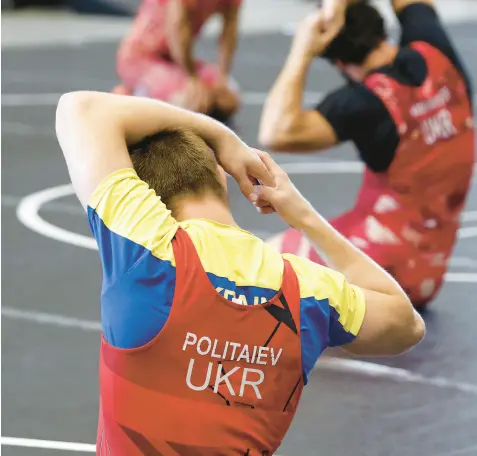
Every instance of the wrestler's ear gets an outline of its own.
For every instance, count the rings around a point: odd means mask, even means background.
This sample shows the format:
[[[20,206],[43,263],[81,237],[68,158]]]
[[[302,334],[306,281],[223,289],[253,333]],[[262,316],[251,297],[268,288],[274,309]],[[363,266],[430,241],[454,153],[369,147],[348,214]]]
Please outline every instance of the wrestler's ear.
[[[224,169],[218,163],[217,165],[217,172],[220,182],[226,191],[227,193],[227,175]]]
[[[334,63],[336,67],[342,74],[346,79],[354,81],[361,81],[364,79],[365,75],[364,69],[360,65],[343,63],[341,60],[336,60],[332,63]]]
[[[365,79],[366,73],[364,69],[361,65],[351,64],[349,64],[345,66],[344,72],[348,78],[354,81],[361,82]]]
[[[345,69],[345,65],[346,66],[342,61],[338,59],[334,59],[333,61],[333,65],[335,65],[337,69],[341,71],[342,73]]]

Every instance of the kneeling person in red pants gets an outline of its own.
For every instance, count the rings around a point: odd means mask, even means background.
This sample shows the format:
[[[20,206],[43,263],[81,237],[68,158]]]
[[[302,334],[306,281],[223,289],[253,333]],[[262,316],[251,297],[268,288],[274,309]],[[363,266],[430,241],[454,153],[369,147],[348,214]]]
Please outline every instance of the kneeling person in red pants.
[[[340,142],[353,141],[366,168],[355,206],[351,211],[331,221],[332,225],[393,275],[409,295],[415,307],[424,307],[440,289],[458,232],[460,215],[466,199],[474,162],[474,135],[470,83],[456,51],[441,24],[431,0],[394,0],[393,5],[401,25],[402,33],[399,47],[387,41],[383,19],[377,10],[365,1],[356,2],[348,6],[346,0],[325,1],[324,9],[307,18],[297,33],[288,60],[267,100],[262,117],[260,137],[262,143],[276,151],[310,151],[328,148]],[[303,110],[301,104],[306,74],[313,59],[318,55],[328,58],[342,73],[349,83],[330,94],[313,110]],[[317,262],[321,261],[319,256],[298,231],[290,230],[272,239],[282,252],[299,253]]]
[[[238,85],[231,79],[229,74],[235,52],[238,32],[238,23],[241,0],[143,0],[131,30],[120,45],[117,57],[117,72],[123,83],[112,90],[117,94],[130,94],[162,100],[190,110],[208,114],[223,120],[234,114],[239,106]],[[214,14],[220,14],[223,18],[223,28],[219,41],[219,65],[193,59],[193,46],[207,20]]]

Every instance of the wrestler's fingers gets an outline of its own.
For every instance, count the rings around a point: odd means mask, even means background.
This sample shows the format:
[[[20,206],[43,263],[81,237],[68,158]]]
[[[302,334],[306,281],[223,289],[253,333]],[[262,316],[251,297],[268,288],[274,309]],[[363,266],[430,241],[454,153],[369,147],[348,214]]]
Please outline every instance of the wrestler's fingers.
[[[269,186],[275,186],[275,180],[272,174],[260,156],[263,152],[257,149],[251,149],[254,153],[254,157],[250,162],[247,170],[248,174],[254,177],[258,181],[257,183]]]
[[[257,209],[260,214],[265,215],[271,214],[276,212],[273,206],[268,206],[266,207]]]
[[[268,153],[259,150],[255,150],[263,163],[269,172],[275,177],[283,176],[286,175],[285,171],[278,165]]]

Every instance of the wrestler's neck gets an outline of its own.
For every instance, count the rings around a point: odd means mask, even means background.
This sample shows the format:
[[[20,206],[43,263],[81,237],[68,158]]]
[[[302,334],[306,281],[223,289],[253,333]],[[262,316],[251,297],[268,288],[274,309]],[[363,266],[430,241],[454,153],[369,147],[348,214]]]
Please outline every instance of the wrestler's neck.
[[[184,221],[192,219],[206,219],[225,225],[237,227],[238,226],[233,217],[228,203],[213,195],[206,196],[199,198],[191,198],[185,197],[175,203],[173,213],[174,218],[179,221]]]
[[[370,53],[362,65],[365,75],[372,71],[376,69],[393,63],[396,57],[399,50],[399,47],[387,41],[383,41],[379,46]]]

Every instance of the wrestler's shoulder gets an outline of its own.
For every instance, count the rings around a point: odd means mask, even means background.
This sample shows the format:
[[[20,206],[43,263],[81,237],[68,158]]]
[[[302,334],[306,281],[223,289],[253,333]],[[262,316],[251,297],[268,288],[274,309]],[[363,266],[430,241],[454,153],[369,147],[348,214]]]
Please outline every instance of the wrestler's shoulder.
[[[342,284],[345,280],[344,276],[339,272],[322,265],[315,263],[307,258],[301,257],[291,254],[282,254],[282,257],[290,262],[297,276],[299,282],[301,298],[308,298],[312,297],[316,299],[325,299],[336,293],[336,290],[341,288]]]

